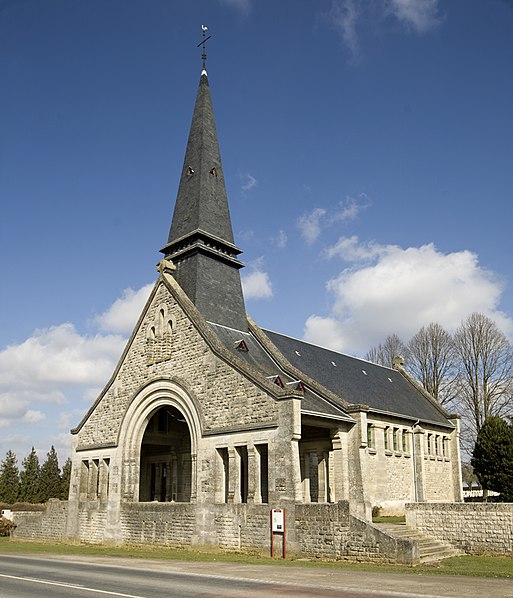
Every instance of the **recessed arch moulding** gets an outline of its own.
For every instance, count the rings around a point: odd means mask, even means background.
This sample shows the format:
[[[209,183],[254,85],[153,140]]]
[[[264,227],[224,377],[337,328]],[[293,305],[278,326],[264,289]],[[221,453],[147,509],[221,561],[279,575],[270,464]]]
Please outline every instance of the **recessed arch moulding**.
[[[118,440],[118,448],[121,459],[121,501],[139,502],[141,449],[145,432],[152,417],[163,407],[172,407],[179,411],[183,416],[188,427],[190,438],[191,468],[191,490],[190,501],[194,502],[196,498],[196,467],[198,448],[198,442],[201,437],[201,425],[198,411],[190,394],[180,385],[175,381],[167,379],[159,379],[152,382],[138,392],[127,411],[122,423]]]

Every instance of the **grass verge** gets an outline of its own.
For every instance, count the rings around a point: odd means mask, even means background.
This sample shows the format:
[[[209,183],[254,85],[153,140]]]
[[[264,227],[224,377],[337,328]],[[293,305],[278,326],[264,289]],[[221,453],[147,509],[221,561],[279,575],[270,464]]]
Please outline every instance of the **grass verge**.
[[[252,554],[236,552],[225,552],[218,550],[199,550],[154,546],[150,545],[116,546],[62,543],[32,542],[13,540],[7,537],[0,537],[0,554],[64,555],[73,556],[96,556],[210,562],[228,562],[252,565],[256,564],[301,567],[331,568],[386,573],[399,573],[419,575],[458,575],[480,577],[513,578],[513,558],[494,556],[465,556],[448,558],[434,565],[426,565],[413,568],[399,565],[381,565],[365,563],[355,563],[343,561],[299,560],[289,559],[283,560]]]

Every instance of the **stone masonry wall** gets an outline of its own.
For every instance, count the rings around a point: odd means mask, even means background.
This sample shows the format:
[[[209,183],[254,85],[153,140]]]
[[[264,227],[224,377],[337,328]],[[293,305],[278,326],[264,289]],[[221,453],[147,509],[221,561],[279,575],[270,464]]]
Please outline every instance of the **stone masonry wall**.
[[[213,545],[224,549],[257,551],[262,554],[270,554],[270,510],[267,504],[219,504],[206,506],[189,503],[128,503],[123,505],[121,513],[122,542],[127,543],[146,543],[170,546]],[[289,552],[297,556],[364,561],[393,562],[410,564],[415,562],[415,547],[407,541],[397,541],[366,522],[350,515],[348,501],[332,504],[291,504],[287,510],[287,533]],[[67,501],[50,501],[46,511],[35,513],[16,513],[15,521],[18,526],[14,535],[17,539],[66,539]],[[98,504],[96,510],[90,504],[80,510],[80,539],[85,542],[102,543],[107,513],[104,506]],[[198,518],[207,518],[211,529],[206,542],[198,533]]]
[[[155,543],[172,546],[183,545],[190,545],[195,526],[195,517],[196,505],[189,503],[127,503],[122,506],[121,515],[121,525],[123,541],[128,543],[132,542],[139,543]]]
[[[296,534],[299,553],[309,556],[367,562],[371,561],[412,564],[418,560],[418,548],[408,541],[401,541],[389,536],[370,524],[349,514],[349,504],[346,500],[333,504],[310,504],[294,505]]]
[[[204,432],[235,426],[265,425],[278,422],[278,409],[274,400],[239,373],[214,355],[206,343],[165,285],[161,283],[114,380],[79,433],[79,449],[116,443],[121,421],[138,389],[156,377],[166,377],[181,381],[198,402]],[[153,326],[156,330],[156,339],[147,339]],[[165,326],[164,332],[159,332],[162,318]]]
[[[57,499],[50,499],[48,503],[45,511],[33,512],[13,512],[14,522],[17,526],[14,535],[15,538],[24,539],[41,540],[50,539],[64,539],[67,520],[67,501],[61,501]]]
[[[445,541],[470,554],[490,553],[501,554],[511,554],[513,550],[513,503],[414,503],[406,505],[406,524],[430,536]]]

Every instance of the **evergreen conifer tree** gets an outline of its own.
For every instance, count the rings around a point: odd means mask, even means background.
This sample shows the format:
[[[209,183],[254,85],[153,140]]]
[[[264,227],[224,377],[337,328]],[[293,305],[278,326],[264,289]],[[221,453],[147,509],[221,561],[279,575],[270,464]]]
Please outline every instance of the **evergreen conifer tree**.
[[[61,497],[60,495],[61,500],[68,500],[70,483],[71,475],[72,463],[71,458],[68,457],[62,468],[61,485]]]
[[[493,416],[486,419],[478,434],[471,463],[483,489],[495,491],[501,493],[501,500],[509,502],[513,500],[513,427],[500,417]]]
[[[15,503],[18,499],[20,486],[19,472],[17,464],[16,455],[10,450],[6,453],[6,457],[0,466],[0,502],[11,504]]]
[[[47,454],[47,458],[41,467],[41,471],[39,479],[39,502],[45,502],[51,498],[60,498],[61,494],[61,480],[57,454],[53,445]]]
[[[40,466],[38,456],[33,446],[32,450],[22,462],[22,466],[23,468],[20,474],[20,501],[24,502],[33,503],[38,502],[39,488]]]

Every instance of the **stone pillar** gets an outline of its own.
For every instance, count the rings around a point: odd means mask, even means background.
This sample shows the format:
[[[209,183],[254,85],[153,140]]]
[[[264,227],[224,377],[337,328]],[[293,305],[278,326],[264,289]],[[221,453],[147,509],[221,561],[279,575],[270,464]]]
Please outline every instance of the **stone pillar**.
[[[331,501],[337,501],[343,500],[346,498],[345,491],[346,486],[345,481],[343,457],[341,433],[340,429],[334,434],[332,436],[332,450],[330,454],[333,465],[333,478],[331,486]]]
[[[448,457],[449,456],[451,463],[452,480],[454,492],[454,498],[455,502],[463,502],[463,493],[461,467],[460,442],[460,417],[454,414],[449,421],[454,424],[455,428],[450,436]]]
[[[319,461],[317,452],[313,451],[309,453],[309,461],[308,465],[310,478],[310,493],[312,502],[319,502],[319,473],[318,469]],[[314,474],[314,478],[312,481],[312,472]]]
[[[236,502],[240,502],[240,493],[236,492],[239,487],[239,475],[237,469],[237,465],[236,452],[234,448],[229,448],[228,451],[228,493],[227,502],[232,503]]]
[[[311,503],[310,482],[310,457],[309,453],[303,453],[301,457],[302,481],[303,502],[307,503]]]
[[[350,510],[356,515],[368,521],[372,519],[372,506],[371,502],[372,496],[370,491],[371,485],[367,471],[367,414],[368,408],[364,405],[355,405],[348,408],[348,412],[356,421],[356,425],[351,428],[348,434],[349,438],[348,443],[348,459],[351,464],[349,475],[349,492]]]
[[[98,473],[96,465],[93,459],[89,459],[88,464],[88,471],[87,492],[87,496],[88,500],[92,500],[96,498],[97,480]]]
[[[249,503],[260,502],[260,494],[258,493],[260,484],[259,473],[258,460],[255,454],[256,450],[253,444],[248,444],[247,449],[247,457],[248,477],[247,502]]]
[[[415,489],[415,502],[426,502],[425,479],[425,467],[424,463],[425,451],[425,431],[418,425],[414,427],[413,432],[414,436],[412,450],[413,448],[414,485]]]
[[[197,498],[197,455],[192,453],[190,454],[191,461],[191,485],[190,502],[196,502]]]
[[[327,488],[328,484],[327,469],[327,454],[323,451],[318,457],[318,463],[317,467],[318,477],[318,501],[323,503],[327,502]]]
[[[170,457],[170,469],[168,478],[170,486],[170,498],[173,502],[177,501],[178,495],[178,470],[177,455],[173,452]]]

